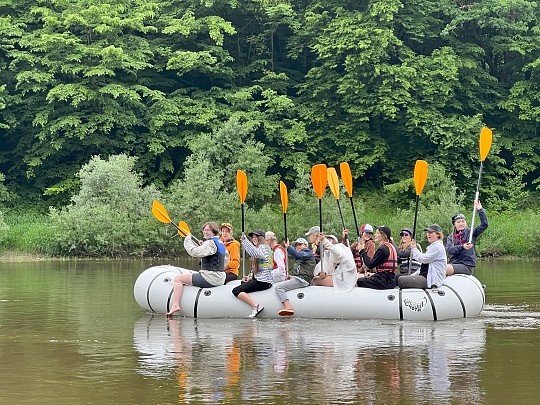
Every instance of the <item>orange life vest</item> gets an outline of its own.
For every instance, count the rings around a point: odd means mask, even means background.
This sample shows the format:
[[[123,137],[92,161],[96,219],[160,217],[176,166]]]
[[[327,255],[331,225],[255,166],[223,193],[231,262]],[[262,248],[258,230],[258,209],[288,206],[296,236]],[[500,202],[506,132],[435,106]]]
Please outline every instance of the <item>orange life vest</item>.
[[[395,247],[392,243],[386,241],[381,244],[388,247],[390,254],[387,260],[381,264],[377,266],[377,272],[389,272],[395,274],[398,264],[397,260],[398,256]]]

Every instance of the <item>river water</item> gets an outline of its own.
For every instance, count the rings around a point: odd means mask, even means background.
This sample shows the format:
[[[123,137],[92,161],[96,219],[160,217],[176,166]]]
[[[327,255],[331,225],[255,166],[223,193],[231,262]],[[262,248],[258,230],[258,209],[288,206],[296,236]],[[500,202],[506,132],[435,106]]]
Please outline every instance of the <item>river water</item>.
[[[54,262],[0,263],[0,404],[161,404],[185,403],[278,404],[419,404],[442,403],[528,404],[539,403],[540,393],[540,262],[481,262],[475,274],[486,287],[486,306],[478,318],[435,322],[362,321],[288,319],[166,320],[164,316],[147,314],[133,300],[133,285],[138,275],[148,267],[164,262]],[[172,264],[193,268],[194,262],[177,262]]]

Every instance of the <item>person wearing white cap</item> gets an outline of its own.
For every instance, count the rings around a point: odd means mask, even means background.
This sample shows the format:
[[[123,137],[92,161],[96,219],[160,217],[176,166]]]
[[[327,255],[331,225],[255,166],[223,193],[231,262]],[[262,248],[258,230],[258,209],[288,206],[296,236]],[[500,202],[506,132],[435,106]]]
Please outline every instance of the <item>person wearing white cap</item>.
[[[357,280],[357,274],[355,261],[352,252],[349,247],[342,243],[338,243],[336,236],[332,235],[326,235],[320,234],[318,240],[323,250],[322,266],[323,270],[322,273],[320,264],[317,265],[315,271],[316,276],[313,280],[313,285],[322,286],[334,287],[334,292],[347,292],[353,289]]]
[[[354,242],[350,247],[354,257],[357,268],[358,275],[369,272],[368,266],[365,266],[361,255],[360,254],[360,245],[363,244],[368,258],[372,260],[374,253],[375,255],[376,247],[375,243],[373,240],[373,229],[372,225],[366,223],[362,225],[361,230],[361,234],[359,242]]]
[[[292,274],[289,280],[275,284],[275,291],[284,308],[279,311],[277,315],[284,316],[290,316],[294,315],[294,311],[289,302],[286,292],[292,290],[310,286],[312,280],[316,262],[312,251],[308,245],[308,241],[303,238],[298,238],[290,247],[288,239],[285,243],[288,252],[294,260],[294,265],[291,271]]]

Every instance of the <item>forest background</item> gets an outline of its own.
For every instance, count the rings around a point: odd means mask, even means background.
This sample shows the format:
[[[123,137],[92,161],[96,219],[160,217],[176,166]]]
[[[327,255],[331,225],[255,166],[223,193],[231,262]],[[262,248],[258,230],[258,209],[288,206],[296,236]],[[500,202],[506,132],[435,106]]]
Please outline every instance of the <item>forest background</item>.
[[[248,173],[246,228],[271,229],[283,237],[278,182],[282,179],[289,188],[288,235],[299,236],[318,219],[318,204],[309,179],[311,167],[319,162],[336,167],[345,160],[352,169],[358,222],[387,225],[395,232],[413,223],[415,194],[412,175],[417,158],[429,162],[428,180],[420,199],[419,228],[436,221],[449,233],[451,215],[462,210],[470,222],[479,167],[478,136],[483,125],[493,129],[493,145],[484,166],[480,197],[490,220],[490,229],[479,239],[478,252],[484,256],[540,257],[540,141],[540,6],[537,1],[515,0],[373,0],[181,0],[0,0],[0,249],[56,256],[125,257],[174,256],[183,252],[173,228],[158,223],[149,212],[153,198],[164,203],[174,221],[185,220],[196,230],[207,220],[234,222],[237,236],[240,225],[240,207],[234,178],[238,168]],[[323,199],[324,229],[339,234],[341,225],[334,197],[329,192]],[[350,207],[342,188],[342,204],[347,227],[355,234]]]

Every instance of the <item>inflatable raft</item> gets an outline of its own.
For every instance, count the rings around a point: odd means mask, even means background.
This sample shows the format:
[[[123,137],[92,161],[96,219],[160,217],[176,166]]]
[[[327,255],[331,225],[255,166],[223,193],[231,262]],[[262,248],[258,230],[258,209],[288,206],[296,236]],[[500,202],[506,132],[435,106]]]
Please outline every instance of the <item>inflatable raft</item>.
[[[291,305],[295,310],[295,317],[331,319],[380,319],[421,321],[426,320],[441,320],[474,317],[480,314],[485,303],[485,295],[483,286],[474,276],[454,275],[446,278],[443,286],[436,290],[426,289],[408,289],[376,290],[364,288],[355,288],[349,293],[334,293],[333,288],[316,286],[289,291],[288,295]],[[180,304],[181,310],[176,315],[197,318],[246,318],[251,312],[252,308],[232,295],[232,288],[241,282],[235,281],[222,286],[211,288],[185,287]],[[182,268],[168,265],[161,265],[146,269],[139,276],[134,285],[134,298],[143,309],[155,313],[166,313],[172,305],[173,285],[174,277],[178,274],[193,271]],[[278,312],[282,307],[273,288],[251,294],[255,301],[265,307],[259,318],[280,318]]]

